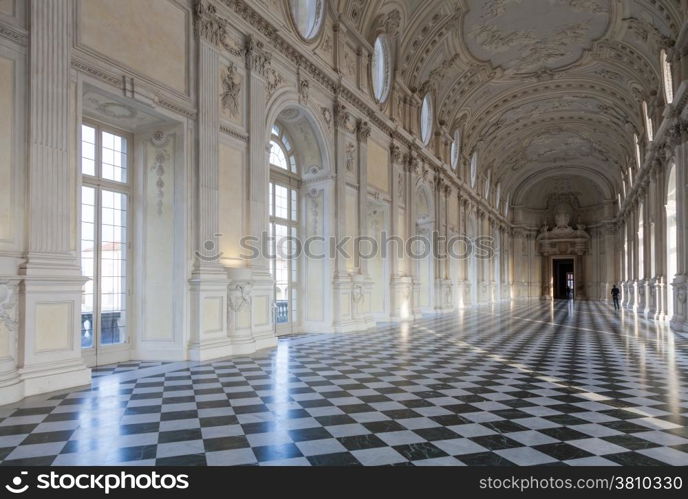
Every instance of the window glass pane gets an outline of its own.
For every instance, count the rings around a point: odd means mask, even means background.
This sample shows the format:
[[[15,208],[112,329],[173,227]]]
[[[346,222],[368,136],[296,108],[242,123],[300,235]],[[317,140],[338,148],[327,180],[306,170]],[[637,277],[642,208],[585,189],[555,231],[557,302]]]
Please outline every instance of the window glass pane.
[[[127,306],[127,245],[128,241],[127,226],[127,196],[121,193],[102,190],[100,261],[101,287],[100,298],[101,344],[110,344],[123,343],[126,338],[127,322],[126,318]]]
[[[127,182],[127,141],[125,138],[103,131],[101,135],[102,139],[101,155],[102,169],[101,176],[105,179],[120,182]]]
[[[81,239],[80,243],[82,275],[90,280],[83,284],[82,293],[81,316],[81,348],[89,348],[93,346],[93,341],[95,328],[93,310],[94,312],[94,300],[95,228],[95,193],[95,189],[87,186],[82,186],[81,191]]]
[[[275,216],[279,218],[288,219],[288,188],[279,185],[275,185]]]
[[[291,192],[291,220],[296,221],[297,219],[298,211],[297,213],[298,207],[297,191],[292,189]]]
[[[269,214],[270,216],[274,216],[274,197],[273,199],[274,184],[270,182],[269,187]]]
[[[279,168],[283,169],[288,170],[287,161],[283,151],[280,145],[273,140],[271,141],[270,158],[270,164]]]
[[[290,0],[292,16],[297,29],[302,36],[307,40],[316,36],[322,23],[322,18],[323,0]]]
[[[386,43],[386,39],[384,35],[380,35],[375,41],[371,66],[371,77],[373,88],[373,92],[375,97],[378,102],[382,102],[386,99],[390,85],[391,77],[389,66],[387,47]]]
[[[289,159],[290,165],[290,169],[292,173],[297,173],[295,157],[292,154]]]
[[[664,87],[665,95],[665,99],[667,104],[671,104],[673,101],[673,79],[671,70],[671,66],[668,60],[666,51],[662,49],[661,54],[661,59],[663,78]]]
[[[422,103],[421,112],[421,138],[424,143],[428,144],[430,140],[432,132],[432,122],[433,118],[431,98],[429,93],[425,95]]]
[[[453,141],[451,147],[451,165],[453,169],[456,169],[458,164],[460,152],[461,137],[460,132],[458,128],[454,133]]]
[[[277,307],[277,323],[287,323],[289,319],[288,307],[289,309],[289,261],[287,257],[289,253],[288,226],[281,224],[275,224],[275,242],[277,249],[274,260],[275,264],[275,295]]]
[[[477,152],[474,152],[471,159],[470,170],[470,174],[471,186],[475,188],[477,177],[477,167],[478,159]]]
[[[93,176],[96,174],[95,169],[95,128],[86,125],[82,125],[81,159],[81,170],[83,174]]]

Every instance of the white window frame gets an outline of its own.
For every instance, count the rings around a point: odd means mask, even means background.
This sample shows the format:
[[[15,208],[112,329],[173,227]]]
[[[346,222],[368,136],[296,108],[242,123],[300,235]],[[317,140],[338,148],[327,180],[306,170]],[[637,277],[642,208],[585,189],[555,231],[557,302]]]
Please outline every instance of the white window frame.
[[[78,152],[80,183],[78,198],[79,213],[78,236],[80,243],[82,238],[81,227],[81,211],[82,207],[81,186],[95,188],[94,265],[93,273],[94,277],[93,327],[94,335],[92,346],[81,349],[89,365],[98,365],[127,360],[129,359],[128,351],[134,335],[132,302],[133,288],[133,212],[132,208],[134,191],[132,166],[134,162],[132,157],[135,149],[134,136],[126,131],[92,119],[82,119],[78,132]],[[112,344],[100,344],[102,332],[100,317],[102,284],[100,255],[102,214],[102,190],[125,194],[127,199],[126,284],[126,329],[124,341]],[[107,132],[124,138],[127,142],[126,167],[126,183],[102,178],[102,132]],[[95,129],[95,175],[83,174],[82,163],[82,126],[87,126]],[[104,359],[99,359],[101,353],[109,355]],[[123,353],[118,355],[118,351]]]

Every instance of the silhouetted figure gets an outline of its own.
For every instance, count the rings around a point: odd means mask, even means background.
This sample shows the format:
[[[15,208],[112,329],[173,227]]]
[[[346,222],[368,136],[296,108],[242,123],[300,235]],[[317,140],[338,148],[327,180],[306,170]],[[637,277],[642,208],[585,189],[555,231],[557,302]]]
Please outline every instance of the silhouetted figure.
[[[618,287],[617,287],[615,283],[612,288],[611,293],[615,310],[621,309],[620,308],[619,301],[620,291]]]
[[[566,289],[566,295],[567,299],[571,299],[572,297],[572,293],[571,287],[567,286]]]

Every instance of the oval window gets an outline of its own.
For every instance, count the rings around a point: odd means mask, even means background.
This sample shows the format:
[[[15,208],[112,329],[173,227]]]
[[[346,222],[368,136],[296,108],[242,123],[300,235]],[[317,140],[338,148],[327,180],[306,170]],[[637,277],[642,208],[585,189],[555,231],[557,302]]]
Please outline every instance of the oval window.
[[[471,188],[475,188],[477,176],[478,157],[477,152],[474,152],[471,159],[470,168],[470,172]]]
[[[423,143],[427,145],[430,141],[432,133],[433,110],[432,105],[431,94],[427,93],[423,99],[421,109],[420,119],[421,137]]]
[[[373,49],[373,53],[371,67],[371,76],[373,92],[375,99],[380,103],[386,102],[391,86],[391,66],[390,61],[389,48],[386,36],[383,34],[376,38]]]
[[[453,139],[451,146],[451,151],[450,155],[451,165],[452,169],[456,170],[459,162],[461,142],[461,133],[459,129],[455,129]]]
[[[293,22],[301,36],[307,41],[314,39],[319,33],[323,23],[325,11],[325,0],[290,0],[290,10]]]

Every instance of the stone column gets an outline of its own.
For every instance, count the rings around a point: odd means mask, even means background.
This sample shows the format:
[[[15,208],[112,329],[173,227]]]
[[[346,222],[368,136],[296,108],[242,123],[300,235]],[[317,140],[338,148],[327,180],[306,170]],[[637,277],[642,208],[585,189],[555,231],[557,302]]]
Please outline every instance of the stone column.
[[[346,184],[348,165],[353,168],[353,162],[357,160],[353,155],[352,148],[355,141],[356,124],[353,117],[343,103],[337,98],[334,105],[333,114],[334,129],[335,185],[335,211],[334,218],[335,224],[334,233],[337,243],[342,242],[347,235]],[[342,332],[356,330],[361,328],[354,318],[354,310],[362,306],[363,294],[363,285],[359,283],[354,287],[354,282],[347,268],[347,261],[338,251],[335,258],[335,272],[333,285],[334,293],[334,329],[338,332]],[[354,248],[353,241],[349,248]]]
[[[219,235],[219,136],[220,116],[219,95],[220,56],[214,44],[199,33],[198,44],[198,141],[197,156],[198,160],[195,220],[196,234],[194,268],[189,282],[191,298],[190,308],[191,334],[189,341],[189,357],[197,361],[232,354],[228,331],[227,316],[228,298],[227,291],[229,283],[226,272],[218,257]],[[221,323],[207,321],[205,317],[222,317]]]
[[[368,166],[367,162],[368,156],[368,147],[367,142],[371,132],[369,122],[362,120],[358,120],[356,128],[358,179],[358,230],[359,236],[370,236],[368,228]],[[374,284],[370,279],[368,272],[368,260],[360,257],[359,245],[355,245],[358,274],[353,276],[354,284],[354,319],[359,323],[358,329],[373,327],[375,323],[370,315],[371,294]]]
[[[391,237],[398,237],[403,234],[408,237],[406,225],[400,226],[408,223],[407,219],[400,221],[398,215],[403,203],[406,208],[405,212],[408,218],[409,203],[405,202],[407,198],[408,174],[407,169],[403,162],[403,157],[400,147],[393,142],[390,146],[390,162],[392,173],[391,228]],[[402,262],[399,257],[397,248],[391,245],[391,251],[389,255],[392,275],[390,288],[391,298],[391,320],[408,320],[412,314],[411,296],[412,292],[412,281],[402,266]],[[405,251],[404,247],[406,242],[405,237],[400,243],[401,251]]]
[[[438,312],[449,312],[452,308],[452,284],[449,278],[449,274],[446,243],[448,235],[448,199],[450,187],[443,178],[438,177],[435,183],[436,189],[436,218],[437,222],[436,229],[437,235],[439,236],[437,244],[437,253],[435,261],[435,287],[436,291],[435,308]]]
[[[672,127],[670,145],[674,147],[675,166],[676,170],[677,202],[677,246],[678,255],[677,274],[673,279],[672,285],[674,296],[674,309],[670,327],[679,331],[688,332],[688,236],[688,122],[683,120]]]
[[[18,353],[17,358],[18,374],[10,386],[2,386],[3,404],[23,397],[90,383],[90,371],[82,361],[80,336],[81,324],[80,313],[83,279],[81,273],[77,238],[78,208],[78,169],[70,134],[80,120],[75,111],[76,86],[71,80],[71,49],[73,41],[73,2],[69,0],[31,0],[29,10],[31,28],[29,46],[29,76],[28,170],[27,253],[19,272],[22,277],[19,293]]]
[[[488,297],[489,283],[488,270],[487,268],[488,262],[482,254],[477,260],[478,288],[478,301],[481,305],[489,301]],[[477,211],[478,230],[477,228],[478,237],[482,238],[487,234],[486,224],[488,223],[486,214],[482,208],[478,208]]]
[[[664,163],[660,163],[653,173],[652,181],[654,186],[655,200],[654,204],[655,216],[655,238],[653,243],[655,248],[655,257],[653,277],[653,283],[654,317],[658,319],[663,319],[666,314],[666,302],[665,293],[666,271],[662,269],[666,269],[666,218],[665,203],[666,197],[665,186],[666,178],[664,174],[665,168]]]

